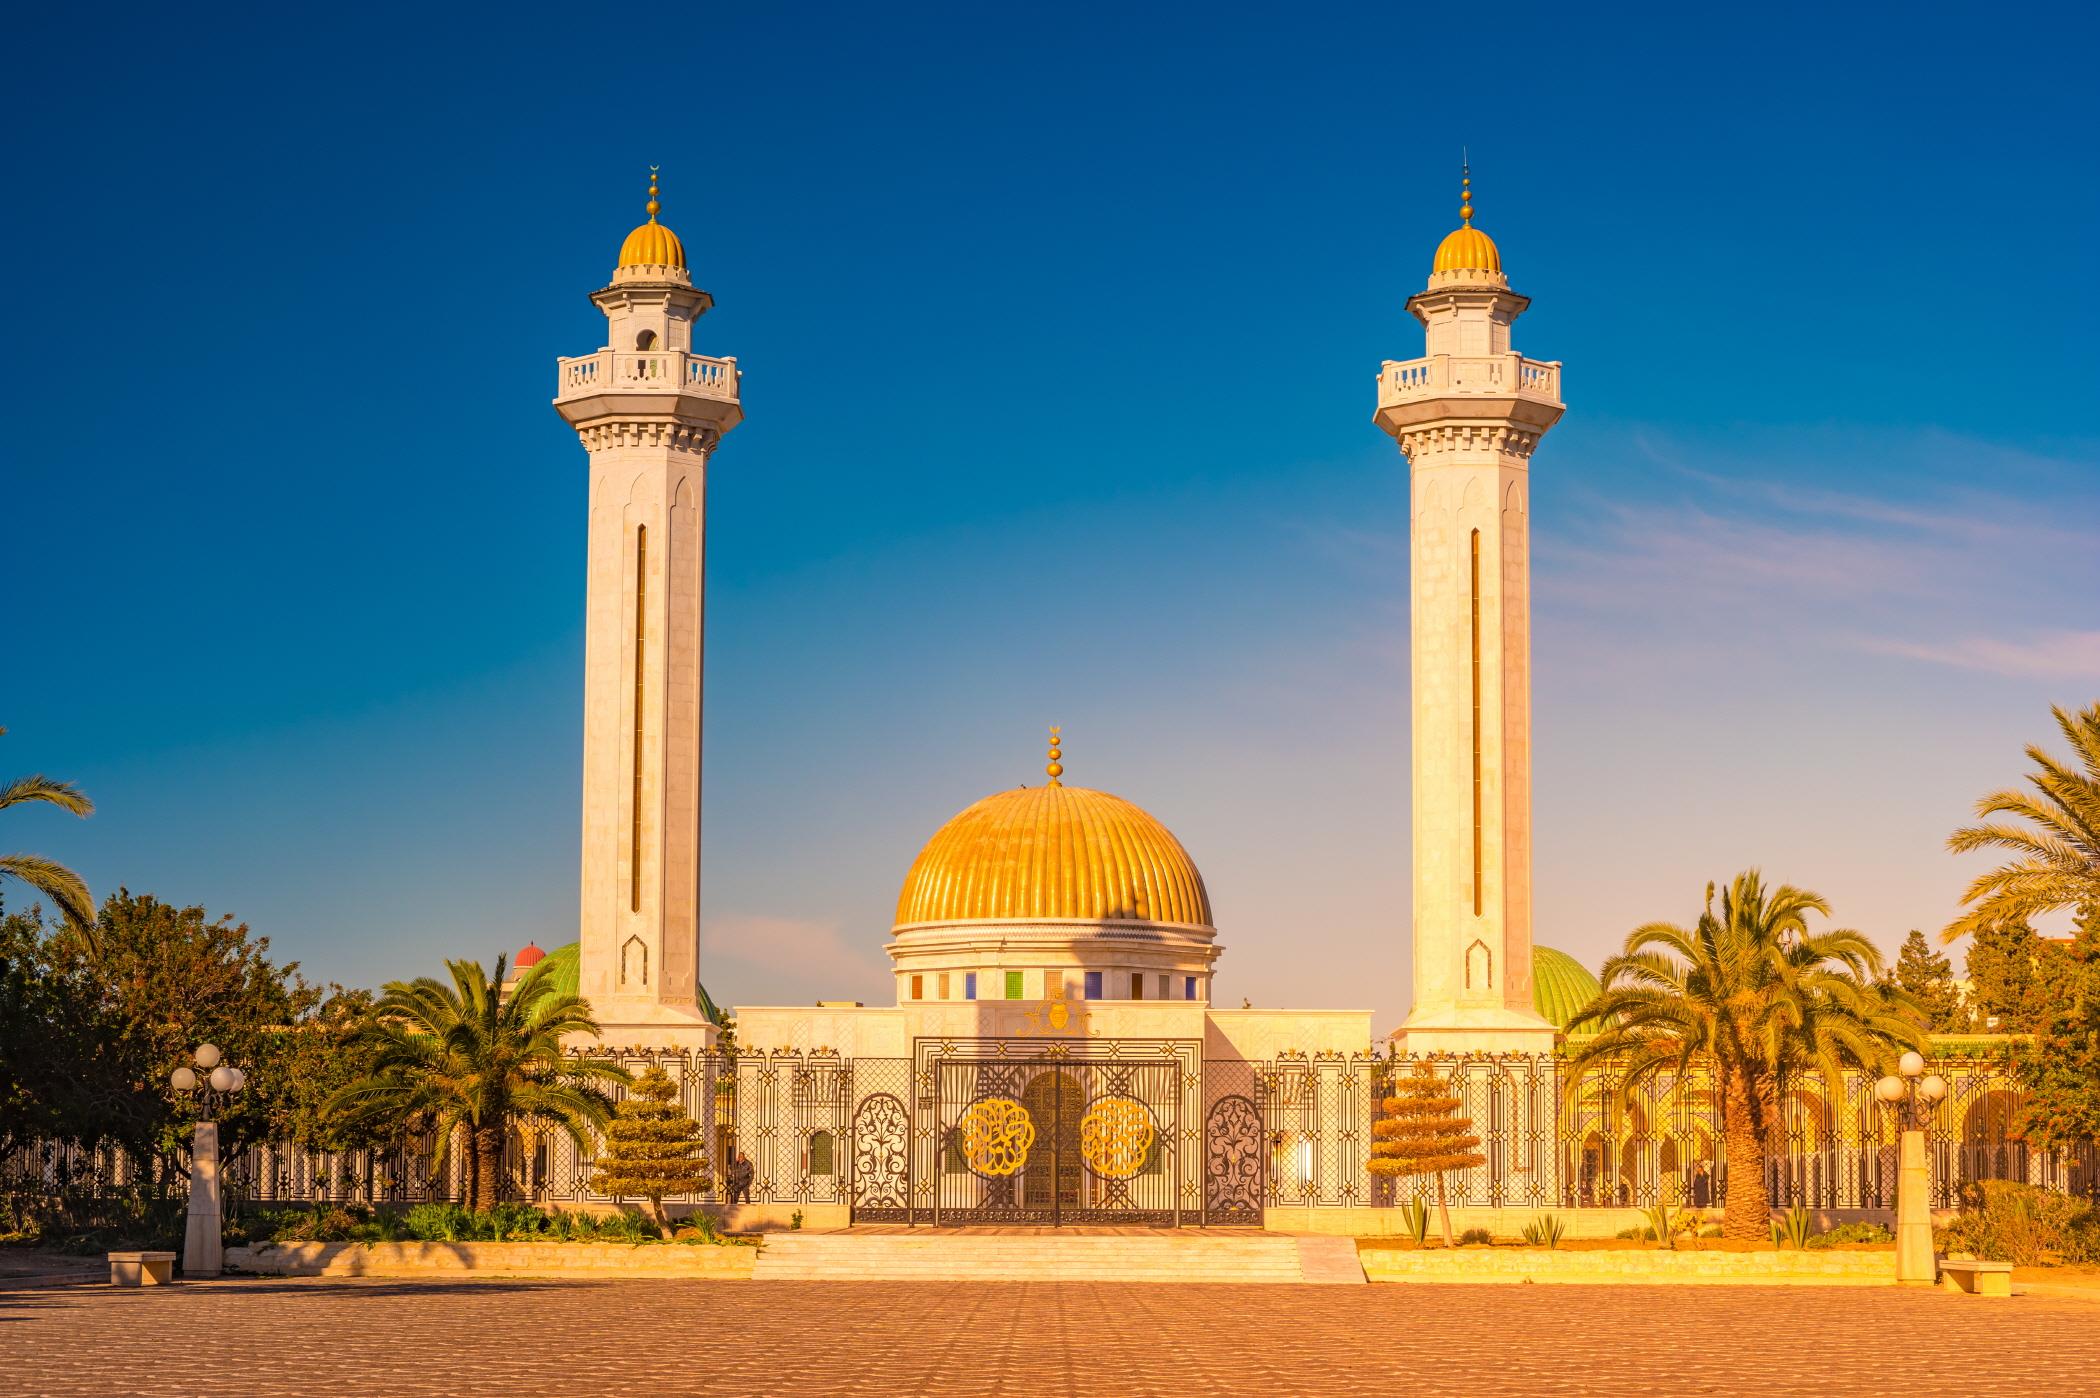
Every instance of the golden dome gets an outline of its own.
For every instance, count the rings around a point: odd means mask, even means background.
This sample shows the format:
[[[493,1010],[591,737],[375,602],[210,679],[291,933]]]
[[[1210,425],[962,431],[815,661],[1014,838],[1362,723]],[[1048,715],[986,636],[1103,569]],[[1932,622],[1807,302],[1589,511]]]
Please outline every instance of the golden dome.
[[[1472,210],[1469,168],[1462,177],[1462,225],[1444,238],[1436,250],[1432,272],[1438,274],[1465,271],[1474,271],[1499,274],[1502,270],[1498,248],[1486,234],[1471,225]]]
[[[1032,921],[1145,922],[1210,927],[1211,911],[1202,877],[1184,848],[1160,822],[1136,805],[1107,792],[1061,785],[1057,749],[1053,745],[1049,785],[998,792],[966,808],[935,833],[913,863],[898,897],[897,926],[968,921]]]
[[[621,269],[639,266],[661,266],[681,270],[687,269],[683,243],[673,231],[658,222],[660,207],[656,168],[652,167],[649,198],[646,208],[649,215],[648,221],[634,229],[623,242],[617,267]]]
[[[1484,232],[1466,224],[1446,236],[1436,250],[1432,272],[1478,271],[1497,273],[1502,271],[1498,247]]]

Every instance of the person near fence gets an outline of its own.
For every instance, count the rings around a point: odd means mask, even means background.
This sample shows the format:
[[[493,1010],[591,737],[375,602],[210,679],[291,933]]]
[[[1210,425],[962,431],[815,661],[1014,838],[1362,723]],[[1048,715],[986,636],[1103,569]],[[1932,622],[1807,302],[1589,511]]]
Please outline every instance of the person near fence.
[[[1704,1161],[1699,1161],[1694,1164],[1688,1188],[1689,1201],[1692,1208],[1703,1210],[1711,1207],[1713,1198],[1712,1181]]]
[[[748,1203],[755,1174],[754,1166],[739,1147],[734,1154],[727,1177],[728,1190],[726,1203],[731,1207],[741,1202]]]

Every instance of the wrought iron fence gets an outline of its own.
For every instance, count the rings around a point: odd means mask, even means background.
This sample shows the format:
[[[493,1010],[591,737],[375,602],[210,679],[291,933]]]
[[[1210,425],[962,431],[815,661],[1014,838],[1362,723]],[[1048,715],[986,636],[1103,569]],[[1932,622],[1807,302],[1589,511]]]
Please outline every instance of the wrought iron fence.
[[[994,1050],[984,1045],[922,1045],[917,1059],[845,1058],[829,1051],[621,1056],[635,1070],[655,1062],[679,1084],[679,1104],[702,1128],[714,1182],[677,1204],[727,1204],[731,1161],[741,1151],[753,1168],[738,1203],[848,1206],[859,1221],[992,1219],[1261,1223],[1265,1210],[1391,1205],[1424,1187],[1374,1176],[1365,1168],[1381,1098],[1414,1061],[1375,1055],[1288,1055],[1274,1060],[1203,1059],[1194,1043],[1075,1041]],[[1571,1091],[1564,1062],[1550,1055],[1474,1055],[1426,1060],[1450,1085],[1482,1141],[1483,1164],[1445,1177],[1452,1204],[1531,1209],[1721,1202],[1729,1164],[1714,1083],[1702,1070],[1630,1086],[1612,1064],[1593,1069]],[[1873,1100],[1871,1075],[1848,1073],[1832,1092],[1812,1074],[1788,1085],[1764,1162],[1773,1203],[1825,1209],[1891,1209],[1897,1145],[1892,1117]],[[2009,1179],[2100,1199],[2100,1144],[2061,1154],[2033,1148],[2013,1134],[2022,1092],[2002,1059],[1938,1060],[1951,1089],[1927,1123],[1936,1205],[1951,1206],[1968,1180]],[[247,1146],[228,1157],[224,1178],[233,1200],[403,1204],[464,1196],[464,1151],[433,1153],[431,1139],[410,1137],[381,1150],[325,1152],[283,1142]],[[0,1203],[66,1200],[85,1210],[98,1198],[183,1195],[183,1159],[136,1162],[118,1151],[43,1142],[0,1159]],[[596,1143],[526,1121],[504,1142],[504,1194],[550,1206],[603,1207],[618,1202],[592,1187]],[[1042,1145],[1004,1176],[972,1165],[965,1134],[990,1131],[989,1108],[966,1120],[974,1104],[994,1098],[1018,1105]]]

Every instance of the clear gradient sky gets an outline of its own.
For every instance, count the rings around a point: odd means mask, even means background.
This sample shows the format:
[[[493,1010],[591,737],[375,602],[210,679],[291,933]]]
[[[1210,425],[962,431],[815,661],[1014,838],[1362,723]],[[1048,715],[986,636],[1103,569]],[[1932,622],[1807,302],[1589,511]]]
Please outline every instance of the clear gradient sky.
[[[1943,838],[2050,728],[2045,705],[2100,697],[2100,305],[2091,10],[1917,7],[949,6],[699,5],[614,14],[601,7],[31,10],[12,21],[6,104],[5,364],[0,770],[73,777],[99,802],[93,819],[9,812],[0,843],[67,859],[102,893],[120,884],[239,915],[317,976],[364,984],[575,934],[585,458],[550,406],[555,359],[602,343],[593,306],[655,162],[698,281],[717,296],[700,348],[741,358],[748,415],[711,472],[703,978],[721,1001],[888,996],[881,944],[910,857],[947,815],[996,788],[1039,780],[1045,726],[1065,725],[1068,781],[1122,793],[1174,828],[1208,877],[1223,944],[1218,999],[1405,1012],[1408,872],[1405,463],[1370,421],[1377,363],[1421,352],[1403,304],[1456,215],[1458,149],[1471,147],[1479,217],[1532,306],[1516,342],[1565,363],[1567,415],[1535,458],[1537,939],[1595,962],[1638,921],[1695,915],[1703,883],[1749,865],[1818,890],[1886,946],[1946,920],[1968,875]]]

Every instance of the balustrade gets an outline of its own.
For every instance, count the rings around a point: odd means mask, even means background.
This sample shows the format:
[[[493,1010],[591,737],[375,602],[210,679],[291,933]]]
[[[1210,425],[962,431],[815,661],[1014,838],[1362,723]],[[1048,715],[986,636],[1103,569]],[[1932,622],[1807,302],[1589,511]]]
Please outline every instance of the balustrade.
[[[738,396],[739,373],[735,358],[715,358],[678,351],[627,352],[603,350],[593,355],[559,360],[557,393],[563,398],[609,390],[631,390],[685,392],[734,401]]]
[[[1429,396],[1516,393],[1520,396],[1558,402],[1560,369],[1558,362],[1534,361],[1515,354],[1479,356],[1440,355],[1409,361],[1388,361],[1380,373],[1380,402],[1387,405]]]

